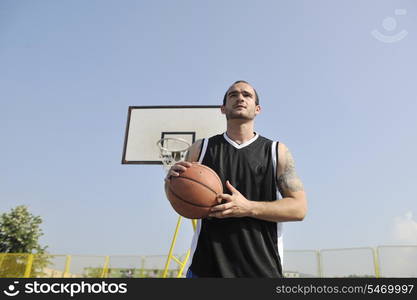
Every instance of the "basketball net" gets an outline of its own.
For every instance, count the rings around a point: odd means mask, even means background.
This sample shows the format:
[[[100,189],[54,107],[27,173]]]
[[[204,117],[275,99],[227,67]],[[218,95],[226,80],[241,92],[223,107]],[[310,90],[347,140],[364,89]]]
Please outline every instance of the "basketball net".
[[[160,151],[160,157],[166,172],[177,162],[185,160],[190,144],[186,141],[182,139],[178,138],[163,138],[157,141],[157,145]]]

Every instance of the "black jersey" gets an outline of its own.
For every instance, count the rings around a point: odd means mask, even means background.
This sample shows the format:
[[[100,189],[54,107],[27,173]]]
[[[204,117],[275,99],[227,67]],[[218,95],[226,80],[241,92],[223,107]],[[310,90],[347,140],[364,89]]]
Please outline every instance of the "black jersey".
[[[282,253],[281,224],[248,217],[239,218],[206,218],[198,220],[191,248],[190,265],[191,271],[199,277],[282,277],[282,269],[281,265]],[[257,134],[250,140],[240,145],[232,141],[225,133],[203,140],[199,161],[215,170],[221,179],[225,193],[230,193],[225,185],[226,179],[245,197],[253,201],[273,201],[279,199],[279,193],[276,185],[277,147],[278,143],[272,141]]]

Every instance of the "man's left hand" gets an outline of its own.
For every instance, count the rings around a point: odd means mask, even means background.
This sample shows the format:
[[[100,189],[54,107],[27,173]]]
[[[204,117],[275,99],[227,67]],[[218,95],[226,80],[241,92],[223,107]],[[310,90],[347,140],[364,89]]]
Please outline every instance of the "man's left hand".
[[[221,204],[213,206],[210,212],[209,217],[223,218],[234,217],[241,217],[250,216],[251,210],[251,201],[245,198],[236,188],[231,185],[229,181],[226,181],[226,186],[232,194],[219,194],[217,197]]]

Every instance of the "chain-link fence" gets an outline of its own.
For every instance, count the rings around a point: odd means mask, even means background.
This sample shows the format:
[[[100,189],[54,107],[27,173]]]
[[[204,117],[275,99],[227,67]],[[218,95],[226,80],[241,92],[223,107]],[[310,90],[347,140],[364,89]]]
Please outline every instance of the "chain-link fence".
[[[317,277],[417,277],[417,245],[386,246],[339,249],[305,250],[285,250],[283,268],[285,277],[302,277],[306,278]],[[22,254],[0,253],[0,277],[19,278],[23,277],[30,278],[65,278],[69,277],[80,278],[161,278],[168,258],[166,255],[130,256],[102,256],[80,255]],[[168,268],[167,277],[177,277],[181,267],[172,261]],[[182,261],[186,255],[177,255]]]

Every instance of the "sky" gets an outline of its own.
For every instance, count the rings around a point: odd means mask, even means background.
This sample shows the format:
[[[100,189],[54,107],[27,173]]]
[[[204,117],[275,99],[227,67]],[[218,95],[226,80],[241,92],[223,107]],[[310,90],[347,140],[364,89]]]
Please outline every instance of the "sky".
[[[415,192],[417,161],[417,101],[416,97],[417,5],[416,1],[326,1],[322,0],[274,1],[144,1],[89,0],[58,1],[0,0],[0,214],[20,205],[27,205],[32,214],[41,216],[43,235],[40,241],[51,254],[138,255],[167,254],[178,217],[170,206],[163,191],[164,171],[160,165],[121,165],[128,107],[154,105],[219,105],[226,90],[233,81],[248,80],[258,91],[262,109],[255,122],[256,131],[265,137],[285,143],[293,155],[307,194],[309,209],[305,221],[284,223],[284,246],[285,250],[324,249],[417,244],[417,197]],[[192,227],[189,220],[183,220],[175,252],[184,253],[191,244]]]

